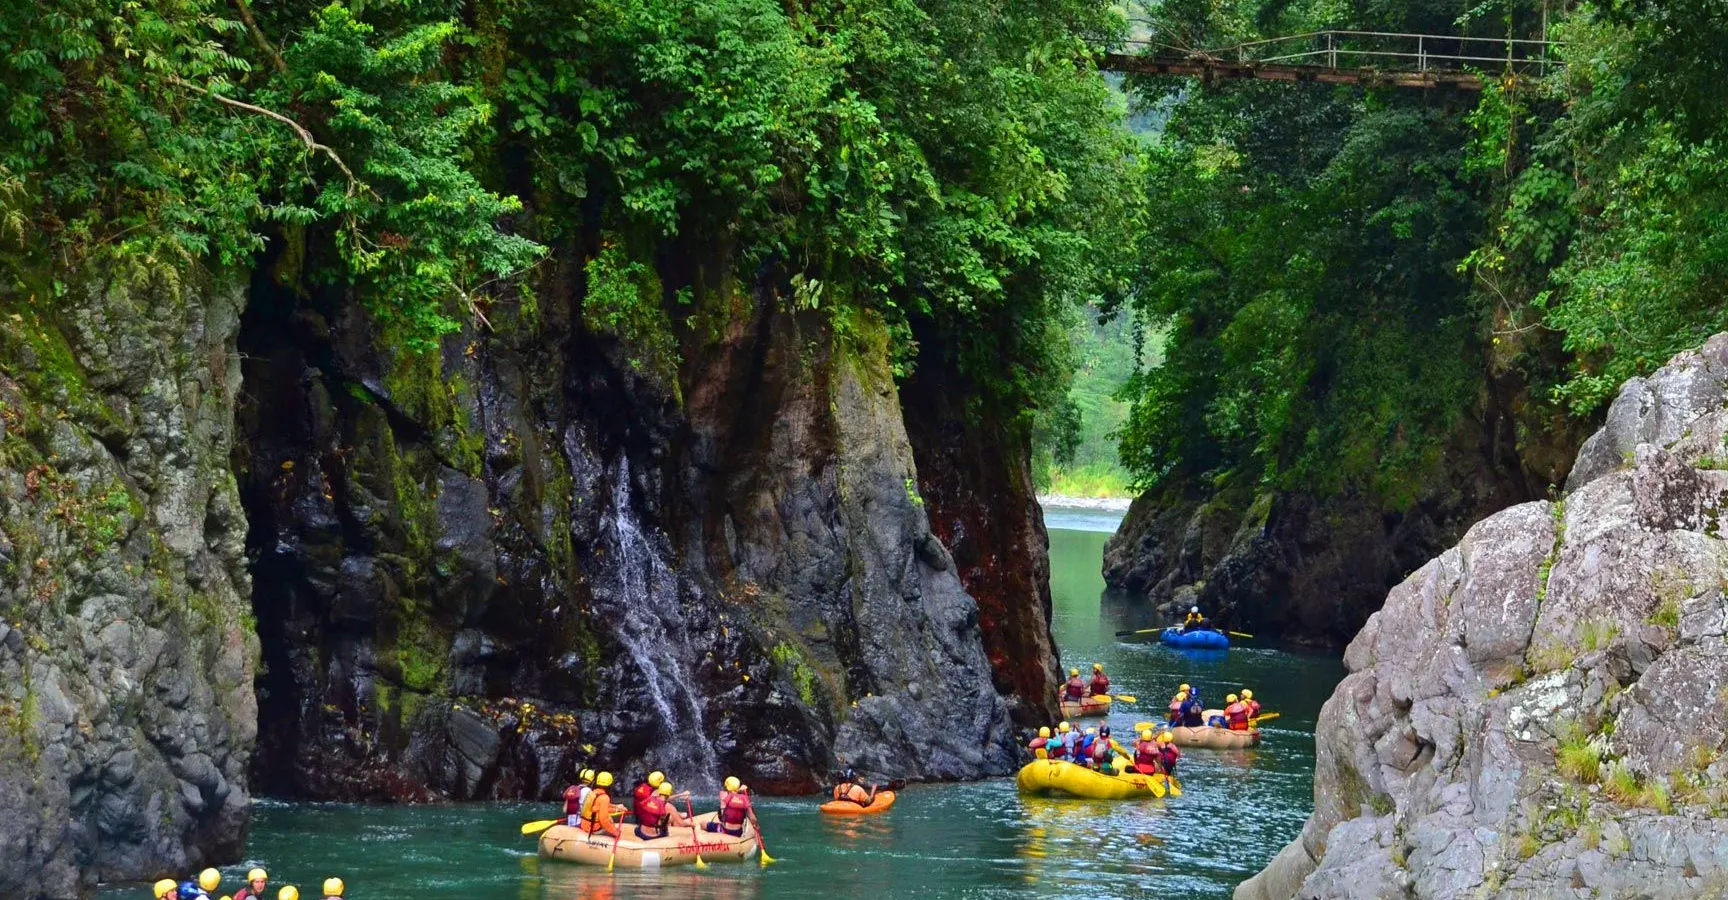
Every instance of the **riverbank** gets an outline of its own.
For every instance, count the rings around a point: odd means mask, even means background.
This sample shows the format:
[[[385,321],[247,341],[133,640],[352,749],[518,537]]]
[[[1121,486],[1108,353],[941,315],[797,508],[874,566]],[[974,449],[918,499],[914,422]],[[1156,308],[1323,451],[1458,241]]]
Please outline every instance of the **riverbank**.
[[[1048,509],[1052,507],[1126,513],[1132,504],[1132,498],[1124,497],[1104,497],[1100,498],[1057,495],[1039,495],[1037,499],[1040,505]]]

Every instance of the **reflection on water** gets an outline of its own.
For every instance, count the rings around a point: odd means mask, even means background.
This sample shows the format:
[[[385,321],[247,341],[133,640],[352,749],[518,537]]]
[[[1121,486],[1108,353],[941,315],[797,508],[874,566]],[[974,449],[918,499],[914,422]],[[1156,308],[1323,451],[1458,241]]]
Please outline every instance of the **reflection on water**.
[[[1248,685],[1279,719],[1270,723],[1260,747],[1226,752],[1189,750],[1180,767],[1184,797],[1113,802],[1020,796],[1010,778],[967,784],[908,787],[885,815],[832,817],[816,812],[820,797],[764,799],[758,805],[765,840],[776,865],[714,863],[710,869],[599,869],[539,860],[534,840],[518,834],[520,823],[555,815],[555,804],[475,804],[383,807],[265,802],[257,805],[246,860],[225,870],[229,893],[249,865],[266,866],[275,884],[315,885],[330,874],[346,878],[351,900],[576,900],[647,897],[683,900],[889,900],[917,891],[925,897],[988,900],[1074,894],[1090,900],[1148,897],[1221,899],[1298,833],[1310,808],[1314,718],[1343,671],[1336,659],[1297,656],[1249,647],[1218,651],[1172,651],[1143,639],[1117,639],[1113,632],[1154,624],[1145,605],[1101,595],[1100,561],[1105,532],[1051,531],[1054,627],[1066,666],[1104,662],[1119,692],[1138,695],[1138,704],[1119,704],[1107,719],[1120,737],[1144,720],[1159,719],[1177,683],[1198,684],[1211,700]],[[102,900],[147,900],[145,887],[106,888]]]

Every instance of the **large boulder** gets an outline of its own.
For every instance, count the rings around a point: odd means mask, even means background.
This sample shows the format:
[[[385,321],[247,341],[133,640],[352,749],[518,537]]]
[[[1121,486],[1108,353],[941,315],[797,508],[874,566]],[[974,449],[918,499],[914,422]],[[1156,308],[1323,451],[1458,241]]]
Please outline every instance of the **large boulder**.
[[[1235,892],[1238,900],[1354,898],[1601,897],[1672,898],[1728,895],[1728,824],[1717,817],[1728,798],[1728,765],[1719,760],[1728,718],[1728,545],[1720,538],[1721,512],[1728,507],[1728,472],[1720,471],[1728,445],[1728,336],[1720,336],[1621,391],[1601,432],[1586,442],[1563,501],[1523,503],[1479,522],[1460,541],[1397,586],[1346,651],[1349,674],[1322,710],[1317,729],[1316,808],[1298,839]]]

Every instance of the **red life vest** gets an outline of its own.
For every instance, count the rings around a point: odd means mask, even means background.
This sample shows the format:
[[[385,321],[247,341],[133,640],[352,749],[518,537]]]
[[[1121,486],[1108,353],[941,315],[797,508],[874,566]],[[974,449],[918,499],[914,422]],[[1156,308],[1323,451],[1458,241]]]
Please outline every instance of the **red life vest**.
[[[1251,718],[1259,715],[1261,708],[1261,704],[1256,700],[1250,700],[1246,702],[1249,708],[1249,714]]]
[[[1239,701],[1226,707],[1224,714],[1227,726],[1230,730],[1247,731],[1248,727],[1249,707]]]
[[[1136,766],[1145,768],[1156,767],[1160,764],[1160,754],[1158,745],[1152,741],[1141,740],[1136,742],[1134,749],[1134,761]]]
[[[1039,737],[1034,739],[1028,744],[1028,749],[1036,751],[1038,749],[1046,747],[1050,740],[1050,739]]]
[[[1160,758],[1159,762],[1162,769],[1166,774],[1173,774],[1175,766],[1181,755],[1180,750],[1172,743],[1167,743],[1159,746],[1158,751]]]
[[[566,788],[562,795],[564,802],[564,811],[566,816],[581,816],[581,791],[579,787],[572,785]]]
[[[719,816],[722,823],[733,826],[742,826],[747,820],[750,809],[750,802],[748,796],[741,792],[724,791],[721,796]]]
[[[642,828],[648,830],[659,829],[669,817],[669,810],[666,798],[656,795],[652,795],[640,804],[637,818]]]
[[[1090,692],[1092,696],[1096,696],[1108,694],[1110,682],[1108,677],[1101,672],[1092,677],[1090,684]]]
[[[1080,676],[1077,675],[1070,678],[1065,685],[1065,699],[1072,701],[1077,701],[1083,698],[1086,690],[1085,683],[1081,680]]]

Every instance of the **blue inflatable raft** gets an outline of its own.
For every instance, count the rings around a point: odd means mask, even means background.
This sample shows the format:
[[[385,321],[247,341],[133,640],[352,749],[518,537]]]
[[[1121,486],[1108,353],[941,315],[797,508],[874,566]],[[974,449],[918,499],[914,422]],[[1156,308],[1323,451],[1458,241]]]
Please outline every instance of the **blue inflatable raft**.
[[[1187,649],[1225,649],[1229,647],[1229,638],[1221,632],[1210,630],[1199,630],[1184,632],[1179,627],[1169,627],[1160,632],[1159,639],[1163,645]]]

